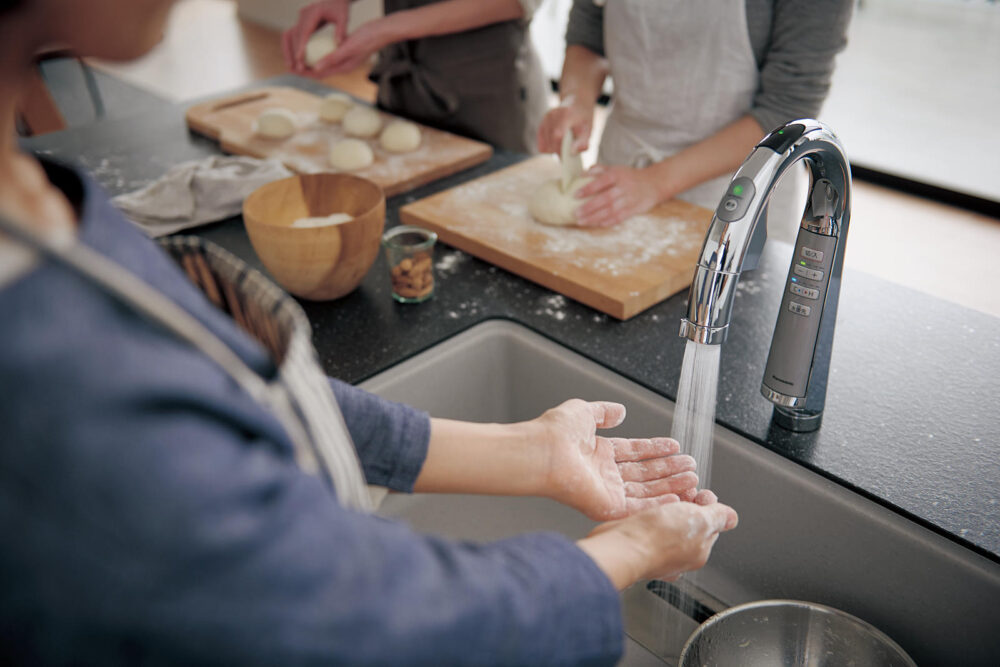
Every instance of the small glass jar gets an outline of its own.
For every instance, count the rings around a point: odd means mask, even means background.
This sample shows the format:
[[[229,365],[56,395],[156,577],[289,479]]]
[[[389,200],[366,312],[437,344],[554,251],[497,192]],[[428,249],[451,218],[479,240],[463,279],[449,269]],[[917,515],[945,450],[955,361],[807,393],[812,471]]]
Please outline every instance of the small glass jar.
[[[433,250],[438,237],[436,233],[416,226],[402,225],[393,228],[383,234],[382,243],[389,266],[393,298],[400,303],[420,303],[430,298],[434,293]]]

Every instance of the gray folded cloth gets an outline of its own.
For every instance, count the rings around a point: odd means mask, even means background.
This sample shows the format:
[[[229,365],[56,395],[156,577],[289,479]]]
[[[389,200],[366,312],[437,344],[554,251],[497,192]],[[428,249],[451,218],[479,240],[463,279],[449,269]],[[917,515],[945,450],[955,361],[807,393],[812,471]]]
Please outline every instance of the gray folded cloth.
[[[114,197],[112,203],[129,219],[152,237],[159,237],[185,229],[224,219],[240,213],[243,201],[252,191],[265,184],[294,174],[277,161],[233,156],[213,156],[208,158],[176,165],[159,179],[139,190]]]

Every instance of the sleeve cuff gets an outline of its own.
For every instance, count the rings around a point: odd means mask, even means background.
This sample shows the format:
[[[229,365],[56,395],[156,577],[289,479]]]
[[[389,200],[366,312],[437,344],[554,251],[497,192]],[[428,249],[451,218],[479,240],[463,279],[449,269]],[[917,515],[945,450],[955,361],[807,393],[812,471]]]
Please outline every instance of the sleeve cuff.
[[[401,492],[412,493],[413,486],[426,458],[430,435],[430,417],[424,412],[409,406],[387,400],[335,379],[330,379],[331,385],[355,445],[367,482]]]

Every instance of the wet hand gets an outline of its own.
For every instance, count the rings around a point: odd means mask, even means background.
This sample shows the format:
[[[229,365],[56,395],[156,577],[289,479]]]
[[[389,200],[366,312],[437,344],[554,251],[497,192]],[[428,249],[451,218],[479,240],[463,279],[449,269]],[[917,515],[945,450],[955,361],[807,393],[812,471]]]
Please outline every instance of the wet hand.
[[[621,518],[663,504],[696,499],[697,478],[694,459],[686,455],[679,455],[679,443],[669,438],[630,439],[598,436],[597,430],[618,426],[625,419],[625,407],[617,403],[591,402],[573,399],[550,410],[529,424],[540,430],[539,437],[548,444],[543,481],[543,494],[578,510],[591,518],[604,521]]]
[[[735,528],[739,518],[732,508],[717,502],[713,494],[702,492],[695,503],[679,502],[648,509],[628,518],[600,525],[587,537],[577,543],[608,576],[614,585],[621,590],[640,580],[649,579],[673,580],[685,572],[699,569],[705,564],[720,533]]]
[[[635,215],[643,214],[661,201],[660,193],[648,170],[621,166],[595,166],[586,173],[593,180],[578,191],[576,196],[583,200],[577,211],[577,221],[580,226],[591,227],[609,227],[620,223]]]

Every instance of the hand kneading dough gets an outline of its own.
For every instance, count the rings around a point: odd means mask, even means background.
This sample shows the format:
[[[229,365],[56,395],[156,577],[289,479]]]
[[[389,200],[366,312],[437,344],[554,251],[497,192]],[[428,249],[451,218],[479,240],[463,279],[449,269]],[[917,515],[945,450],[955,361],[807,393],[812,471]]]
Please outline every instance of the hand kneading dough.
[[[305,63],[307,67],[312,68],[321,60],[330,54],[334,52],[337,46],[332,24],[313,33],[307,41],[305,49]]]
[[[340,93],[331,93],[322,100],[319,106],[319,115],[322,120],[328,122],[339,122],[354,105],[353,100],[347,95]]]
[[[381,147],[390,152],[401,153],[414,151],[420,146],[421,134],[419,127],[413,122],[399,120],[389,123],[380,136]]]
[[[550,225],[561,226],[570,226],[576,224],[575,210],[586,200],[576,198],[575,193],[593,179],[586,177],[581,177],[573,180],[567,192],[562,192],[560,179],[555,179],[544,183],[534,192],[529,201],[529,210],[531,214],[538,222]]]
[[[371,165],[374,160],[373,150],[363,141],[349,138],[337,142],[330,151],[329,160],[332,166],[341,171],[351,171],[361,169]]]
[[[272,139],[286,139],[296,132],[296,117],[294,113],[284,107],[264,110],[254,122],[253,130],[256,135]]]
[[[354,136],[363,137],[373,137],[381,130],[382,121],[378,112],[368,107],[362,106],[356,106],[347,112],[343,118],[342,123],[343,128],[346,133]]]

